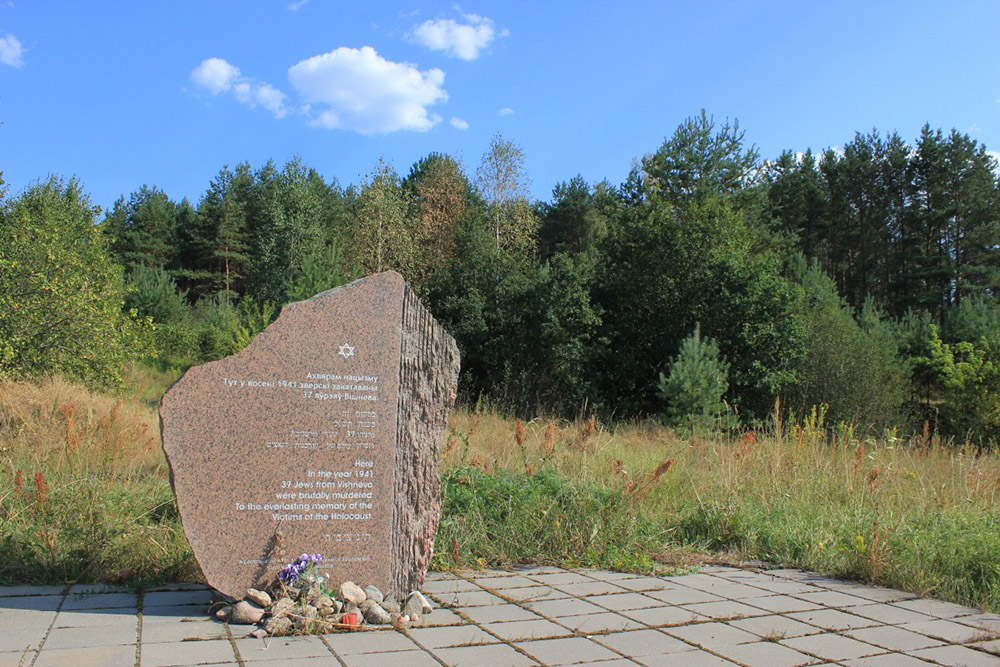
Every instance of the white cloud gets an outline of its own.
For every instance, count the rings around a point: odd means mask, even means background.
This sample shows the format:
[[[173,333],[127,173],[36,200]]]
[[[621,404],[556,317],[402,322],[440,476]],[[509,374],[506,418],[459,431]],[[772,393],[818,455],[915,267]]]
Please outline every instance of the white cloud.
[[[469,129],[469,123],[463,119],[456,117],[452,117],[449,122],[455,128],[463,131]]]
[[[240,80],[240,70],[223,59],[214,57],[203,60],[190,74],[191,80],[199,87],[204,89],[212,94],[216,95],[230,91],[236,81]]]
[[[191,72],[190,77],[196,86],[214,95],[218,95],[231,92],[238,101],[251,107],[261,106],[274,114],[276,118],[282,118],[290,111],[285,104],[287,96],[266,82],[254,81],[242,76],[239,68],[220,58],[210,58],[203,61]]]
[[[514,114],[516,112],[512,108],[508,107],[504,107],[497,112],[497,116],[506,116]]]
[[[23,65],[23,57],[24,50],[21,43],[14,35],[7,34],[0,39],[0,63],[20,69]]]
[[[345,47],[301,61],[288,69],[288,76],[292,86],[309,105],[319,104],[322,110],[313,121],[314,126],[352,130],[364,134],[386,133],[401,130],[426,131],[441,121],[440,117],[429,113],[427,107],[448,99],[448,94],[442,87],[446,75],[439,69],[421,71],[414,65],[389,61],[383,58],[370,46],[359,49]]]
[[[488,18],[472,14],[465,14],[463,23],[450,19],[429,20],[416,27],[409,36],[410,41],[436,51],[442,51],[451,56],[466,60],[475,60],[486,47],[497,37],[506,37],[509,33],[506,29],[497,34],[493,21]]]
[[[293,2],[292,2],[287,5],[287,9],[294,12],[299,10],[302,7],[308,4],[309,0],[298,0]]]

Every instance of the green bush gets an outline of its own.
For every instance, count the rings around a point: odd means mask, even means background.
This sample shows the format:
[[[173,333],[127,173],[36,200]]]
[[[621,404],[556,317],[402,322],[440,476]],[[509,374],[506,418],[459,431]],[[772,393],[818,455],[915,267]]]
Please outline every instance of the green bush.
[[[669,375],[659,374],[658,390],[660,395],[668,404],[668,413],[674,423],[708,427],[727,409],[723,397],[728,389],[728,377],[729,365],[720,353],[717,343],[712,338],[701,338],[699,323],[691,335],[682,341],[678,354],[672,362]]]
[[[127,310],[133,309],[142,317],[149,317],[157,323],[176,322],[184,319],[188,311],[186,290],[179,290],[173,278],[161,268],[154,268],[138,265],[132,269],[126,280],[126,288],[125,305]]]
[[[64,181],[53,176],[48,181],[35,184],[0,208],[0,376],[36,376],[58,371],[92,385],[107,386],[120,381],[122,364],[145,353],[148,344],[141,325],[122,311],[124,292],[121,268],[111,260],[104,238],[95,224],[98,209],[92,206],[76,180]]]

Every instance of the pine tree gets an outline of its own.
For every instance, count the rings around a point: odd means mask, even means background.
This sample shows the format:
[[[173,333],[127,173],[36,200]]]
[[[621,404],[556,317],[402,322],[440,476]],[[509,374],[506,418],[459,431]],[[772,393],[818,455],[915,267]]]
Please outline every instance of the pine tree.
[[[711,338],[701,338],[699,323],[692,334],[682,341],[679,352],[672,363],[669,375],[665,376],[660,372],[658,386],[660,395],[668,404],[668,414],[677,422],[685,422],[692,425],[708,425],[725,410],[724,396],[729,387],[728,380],[729,365],[720,353],[717,343]]]

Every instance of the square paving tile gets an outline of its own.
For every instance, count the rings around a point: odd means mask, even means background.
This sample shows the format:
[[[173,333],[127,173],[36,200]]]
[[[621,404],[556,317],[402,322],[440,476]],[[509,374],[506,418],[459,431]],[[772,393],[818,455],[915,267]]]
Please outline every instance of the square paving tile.
[[[374,662],[371,655],[361,654],[356,654],[340,656],[342,661],[349,667],[377,667],[381,664],[402,667],[440,667],[440,663],[428,654],[419,650],[404,651],[385,655],[386,661],[381,663]],[[324,665],[331,665],[330,661],[324,661]]]
[[[99,628],[87,627],[61,628],[53,628],[46,639],[43,649],[86,648],[97,646],[108,646],[130,644],[134,647],[138,638],[138,625],[136,623],[130,626],[125,625],[107,626]]]
[[[846,667],[928,667],[934,664],[911,656],[897,653],[891,653],[850,660],[840,663]]]
[[[693,650],[689,652],[644,656],[637,660],[647,667],[735,667],[736,663],[700,650]]]
[[[912,656],[933,661],[951,667],[997,667],[998,663],[997,656],[975,650],[962,646],[956,646],[952,645],[918,650],[912,652]]]
[[[409,633],[410,637],[419,644],[429,649],[476,644],[496,643],[498,640],[485,632],[477,626],[467,625],[465,626],[448,626],[444,627],[411,629]]]
[[[625,630],[641,629],[647,627],[643,624],[615,613],[608,612],[602,613],[556,618],[558,623],[580,634],[589,634]]]
[[[141,641],[143,645],[168,642],[178,642],[186,640],[204,640],[219,639],[227,637],[226,629],[223,623],[207,620],[208,619],[192,622],[182,622],[175,619],[168,621],[150,621],[144,619],[142,627]]]
[[[494,590],[501,589],[511,589],[529,587],[539,585],[534,581],[526,577],[518,575],[504,577],[476,578],[473,580],[477,585]]]
[[[143,643],[141,647],[140,660],[141,667],[164,667],[196,665],[207,662],[219,662],[236,661],[235,654],[229,640],[219,640],[147,644]]]
[[[468,622],[451,609],[437,608],[433,613],[421,616],[419,622],[410,625],[412,627],[431,627],[468,624]],[[463,610],[463,613],[473,609],[485,609],[488,607],[471,607]]]
[[[826,590],[820,590],[820,591],[796,594],[797,598],[829,607],[842,608],[870,604],[870,600],[859,597],[838,591]]]
[[[67,596],[62,607],[63,611],[118,608],[129,609],[133,614],[137,609],[137,595],[133,593],[106,593],[102,594],[90,593],[80,593]]]
[[[620,657],[615,653],[592,641],[583,637],[569,637],[556,639],[546,639],[523,642],[519,642],[515,645],[546,665],[565,665],[587,661],[589,662],[614,659]]]
[[[622,611],[655,607],[662,607],[664,603],[660,600],[635,592],[587,596],[587,601],[601,606],[613,611]]]
[[[565,598],[567,599],[547,600],[531,602],[526,603],[527,607],[543,616],[551,618],[579,615],[584,614],[605,612],[603,608],[581,599],[573,598]]]
[[[656,630],[646,629],[611,634],[595,637],[594,640],[629,657],[638,657],[657,654],[664,654],[688,651],[692,648],[690,644]]]
[[[523,621],[539,619],[538,615],[519,606],[512,604],[503,604],[478,607],[470,607],[463,610],[464,614],[478,623],[485,623],[511,621]]]
[[[780,643],[796,650],[817,656],[826,660],[839,661],[885,653],[884,649],[840,635],[828,633],[793,638],[782,640]]]
[[[563,599],[571,597],[569,594],[551,587],[538,585],[530,587],[511,589],[507,589],[497,592],[505,597],[520,603],[538,600],[542,600]]]
[[[896,602],[895,606],[940,618],[948,619],[963,616],[978,614],[979,610],[974,609],[951,603],[938,600],[928,599],[913,599]]]
[[[772,596],[758,597],[746,600],[746,604],[774,613],[784,613],[816,610],[824,608],[820,605],[785,595],[770,595]]]
[[[930,621],[905,624],[899,627],[913,632],[944,640],[951,643],[965,643],[983,635],[983,630],[947,620],[941,619]]]
[[[759,636],[723,623],[712,622],[663,629],[664,631],[691,644],[713,650],[718,647],[759,641]]]
[[[752,586],[775,594],[794,595],[809,593],[815,593],[824,590],[810,584],[796,581],[777,578],[769,578],[766,580],[756,580],[747,583]]]
[[[637,578],[623,579],[615,581],[616,585],[622,588],[637,592],[641,592],[655,590],[662,590],[676,587],[658,577],[635,577]]]
[[[516,651],[511,646],[504,644],[493,644],[481,646],[466,646],[451,648],[445,648],[435,652],[445,663],[453,667],[525,667],[538,664],[537,663]]]
[[[11,597],[36,596],[59,595],[65,590],[66,586],[47,586],[19,585],[17,586],[0,586],[0,598]],[[3,600],[0,600],[0,608],[3,608]]]
[[[799,612],[788,614],[790,618],[808,623],[832,631],[847,630],[878,625],[878,623],[869,619],[845,612],[832,609],[822,609],[813,611]]]
[[[457,605],[461,607],[468,607],[477,606],[506,604],[505,600],[493,594],[483,590],[477,590],[479,591],[463,592],[456,593],[453,597],[457,600]]]
[[[323,635],[325,641],[339,656],[374,653],[420,650],[418,646],[408,636],[393,630],[380,630],[378,631],[338,633]]]
[[[189,605],[187,606],[181,606],[159,607],[148,608],[143,611],[143,623],[152,622],[185,622],[211,620],[204,608]]]
[[[55,611],[59,606],[62,600],[62,596],[12,596],[10,597],[0,598],[0,615],[10,610]]]
[[[644,578],[651,579],[659,579],[656,577],[650,577],[643,575],[625,572],[620,572],[605,570],[598,570],[590,573],[588,576],[599,580],[619,582]]]
[[[37,649],[43,638],[44,639],[49,629],[49,624],[36,627],[12,628],[4,626],[2,631],[0,631],[0,652],[23,652],[27,649],[33,650]]]
[[[56,613],[52,611],[18,610],[0,610],[0,627],[5,630],[14,629],[29,629],[34,630],[40,628],[47,629],[52,623],[56,617]],[[0,643],[3,638],[2,633],[0,633]]]
[[[724,598],[700,590],[683,587],[668,588],[670,589],[648,591],[644,594],[667,603],[676,605],[718,601],[723,600]]]
[[[42,650],[34,664],[34,667],[65,667],[71,665],[75,667],[95,666],[110,667],[131,667],[135,665],[136,651],[135,646],[123,646],[106,646],[86,648],[73,648]]]
[[[614,593],[625,593],[626,590],[611,582],[595,580],[586,582],[582,582],[567,584],[557,584],[553,586],[557,589],[574,596],[593,596]]]
[[[770,612],[739,602],[727,600],[722,601],[701,603],[684,605],[684,608],[701,615],[715,619],[722,619],[741,618],[766,615]]]
[[[872,619],[886,624],[897,625],[905,623],[923,622],[936,620],[936,617],[903,608],[890,604],[873,604],[850,608],[850,613]]]
[[[488,630],[507,641],[512,642],[536,639],[559,637],[571,635],[572,631],[557,624],[543,619],[534,620],[494,623],[485,626]],[[586,617],[573,617],[577,619]]]
[[[96,609],[89,611],[62,611],[55,617],[54,627],[99,627],[117,625],[136,625],[137,617],[135,610],[123,609]]]
[[[481,591],[481,587],[474,583],[463,579],[451,579],[447,580],[440,580],[425,582],[421,589],[425,593],[442,596],[442,597],[460,592]]]
[[[822,633],[821,629],[781,615],[768,615],[727,621],[729,625],[755,634],[761,637],[772,639],[781,639]]]
[[[667,606],[662,606],[645,609],[627,610],[620,613],[622,615],[635,620],[646,625],[653,626],[678,625],[690,623],[697,620],[705,620],[705,617],[683,607]]]
[[[888,588],[863,586],[850,590],[850,594],[859,597],[875,602],[893,602],[917,598],[913,594]]]
[[[194,605],[201,606],[207,609],[212,603],[212,595],[210,590],[183,590],[181,591],[173,591],[151,592],[144,595],[143,600],[143,611],[156,607]]]
[[[893,626],[880,626],[882,627],[865,628],[851,631],[845,634],[851,637],[889,650],[906,652],[918,649],[941,645],[941,641],[901,628]]]
[[[984,613],[971,616],[964,616],[956,619],[956,622],[976,627],[986,631],[995,632],[1000,632],[1000,615],[994,614]]]
[[[793,649],[774,642],[764,641],[747,644],[740,644],[718,648],[717,652],[748,667],[798,667],[817,663],[816,659]]]
[[[543,574],[525,574],[529,577],[539,583],[552,586],[556,586],[568,584],[593,582],[595,579],[577,573],[565,571]]]
[[[243,661],[250,662],[281,661],[281,664],[286,664],[290,661],[305,658],[324,657],[332,661],[333,657],[328,647],[318,636],[298,636],[294,637],[270,637],[262,639],[245,637],[234,641]]]

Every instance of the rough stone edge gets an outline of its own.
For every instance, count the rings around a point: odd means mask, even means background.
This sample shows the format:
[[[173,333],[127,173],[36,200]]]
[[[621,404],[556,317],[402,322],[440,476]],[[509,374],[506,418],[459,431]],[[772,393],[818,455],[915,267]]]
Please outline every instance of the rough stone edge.
[[[433,554],[433,544],[441,514],[441,485],[438,467],[440,446],[449,412],[455,400],[460,364],[458,348],[453,338],[420,303],[412,289],[408,285],[404,287],[401,338],[394,492],[392,590],[400,596],[419,588],[423,582]],[[411,538],[408,544],[400,541],[407,534]],[[400,470],[409,470],[409,475],[399,475]]]

